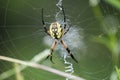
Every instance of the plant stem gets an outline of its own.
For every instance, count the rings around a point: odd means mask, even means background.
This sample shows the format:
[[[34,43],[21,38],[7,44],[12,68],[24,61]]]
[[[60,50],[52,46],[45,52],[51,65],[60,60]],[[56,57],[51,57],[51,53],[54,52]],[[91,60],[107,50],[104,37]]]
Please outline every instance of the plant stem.
[[[52,68],[39,64],[31,62],[28,62],[16,59],[8,57],[2,56],[0,56],[0,59],[3,60],[11,62],[20,64],[24,65],[38,69],[40,69],[53,73],[63,77],[69,77],[73,80],[86,80],[84,79],[79,77],[69,74],[66,73]]]

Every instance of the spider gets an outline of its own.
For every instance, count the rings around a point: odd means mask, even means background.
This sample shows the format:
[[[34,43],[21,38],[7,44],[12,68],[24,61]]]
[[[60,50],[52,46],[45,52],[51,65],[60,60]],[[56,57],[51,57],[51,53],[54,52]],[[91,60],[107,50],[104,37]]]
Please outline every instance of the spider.
[[[42,22],[44,29],[45,33],[46,33],[50,36],[55,39],[53,43],[52,44],[50,51],[50,53],[46,58],[47,60],[50,56],[50,60],[53,64],[54,63],[52,59],[52,54],[55,48],[57,43],[60,42],[64,47],[73,60],[78,63],[78,62],[73,55],[71,51],[68,47],[66,43],[62,40],[62,38],[69,30],[69,28],[66,29],[66,18],[63,6],[62,7],[62,11],[64,18],[64,27],[62,27],[62,25],[58,22],[57,21],[52,23],[51,24],[49,28],[50,29],[47,29],[43,16],[43,7],[42,10]]]

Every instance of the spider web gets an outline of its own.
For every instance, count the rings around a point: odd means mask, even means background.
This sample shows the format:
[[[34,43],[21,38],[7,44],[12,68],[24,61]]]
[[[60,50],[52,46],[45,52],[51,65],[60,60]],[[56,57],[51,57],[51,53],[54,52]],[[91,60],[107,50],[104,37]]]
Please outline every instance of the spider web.
[[[17,1],[10,0],[6,0],[2,1],[2,0],[0,2],[0,15],[1,13],[0,18],[1,19],[0,26],[0,55],[4,55],[9,57],[13,57],[19,59],[26,60],[30,61],[29,60],[38,53],[46,49],[51,47],[49,46],[53,41],[49,38],[42,38],[46,36],[44,32],[41,22],[41,8],[44,8],[44,14],[47,25],[49,26],[50,23],[55,20],[55,15],[58,10],[55,5],[57,3],[55,0],[51,2],[48,5],[48,0],[35,0],[34,2],[31,0],[15,0]],[[79,64],[74,63],[71,59],[68,60],[73,63],[75,71],[74,73],[79,76],[81,76],[89,80],[109,80],[111,75],[112,69],[112,64],[111,57],[109,53],[103,46],[96,44],[92,45],[94,44],[89,40],[89,36],[92,35],[97,35],[98,37],[104,35],[101,28],[98,24],[98,22],[94,16],[92,12],[91,7],[88,2],[87,0],[78,0],[73,2],[72,0],[66,1],[64,0],[63,3],[65,10],[66,15],[69,20],[68,21],[68,25],[72,26],[71,27],[70,30],[65,37],[64,40],[67,43],[71,50],[79,61]],[[50,74],[41,70],[39,71],[34,69],[28,68],[27,69],[23,71],[23,76],[24,74],[25,79],[35,80],[44,79],[42,80],[46,80],[49,78],[42,76],[45,75],[51,78],[48,79],[50,80],[63,80],[64,78]],[[111,8],[111,6],[103,2],[100,2],[100,7],[104,14],[103,17],[105,17],[105,21],[106,20],[112,17],[116,23],[113,23],[114,26],[116,24],[119,25],[119,20],[116,20],[119,18],[115,18],[119,15],[119,13],[115,8]],[[52,64],[48,61],[43,62],[43,64],[50,66],[54,66],[56,68],[64,71],[64,66],[63,59],[59,58],[58,54],[53,54],[55,55],[56,64]],[[7,62],[1,61],[0,62],[0,74],[12,68],[13,68],[13,64]],[[62,49],[59,45],[58,46],[55,52],[55,53],[59,52],[60,53]],[[7,80],[13,80],[15,76],[11,76],[6,79]],[[51,43],[49,45],[48,41],[44,43],[43,42],[48,39]],[[72,2],[74,6],[71,5]],[[60,48],[61,48],[61,50],[57,50]],[[78,41],[78,44],[75,43]],[[64,50],[61,52],[65,52]]]

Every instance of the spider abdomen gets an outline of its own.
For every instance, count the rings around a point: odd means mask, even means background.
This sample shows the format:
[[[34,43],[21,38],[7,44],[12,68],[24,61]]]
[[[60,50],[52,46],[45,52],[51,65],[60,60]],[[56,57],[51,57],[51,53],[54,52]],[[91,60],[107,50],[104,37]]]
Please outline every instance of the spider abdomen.
[[[63,34],[61,25],[57,22],[53,22],[52,24],[51,22],[50,29],[50,35],[52,38],[59,39],[61,38]]]

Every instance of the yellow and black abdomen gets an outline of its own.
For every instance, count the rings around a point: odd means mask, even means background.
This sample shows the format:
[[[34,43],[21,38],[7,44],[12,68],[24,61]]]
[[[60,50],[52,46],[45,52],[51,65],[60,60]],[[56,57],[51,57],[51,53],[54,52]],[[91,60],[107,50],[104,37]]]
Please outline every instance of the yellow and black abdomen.
[[[62,26],[57,22],[55,22],[51,24],[50,27],[50,35],[52,38],[59,39],[62,37],[63,33]]]

